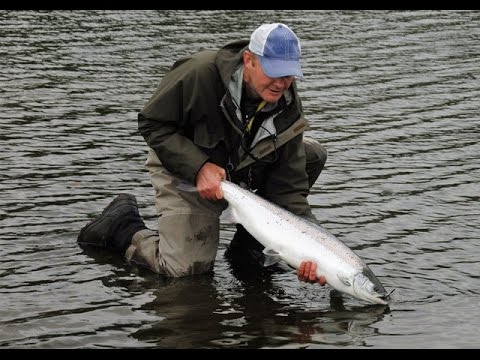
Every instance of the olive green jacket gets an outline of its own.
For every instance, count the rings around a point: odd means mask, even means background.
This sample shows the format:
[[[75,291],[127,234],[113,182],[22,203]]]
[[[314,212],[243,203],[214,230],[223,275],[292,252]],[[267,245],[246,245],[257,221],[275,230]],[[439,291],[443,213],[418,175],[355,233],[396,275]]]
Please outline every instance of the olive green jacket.
[[[249,42],[238,41],[227,45],[219,50],[205,50],[176,61],[170,71],[165,75],[156,91],[138,115],[138,128],[149,147],[153,149],[166,169],[194,184],[198,172],[204,163],[209,161],[226,168],[232,181],[236,183],[245,182],[261,196],[297,214],[314,220],[307,198],[309,191],[307,175],[305,171],[305,151],[303,143],[303,132],[308,125],[303,117],[301,102],[297,93],[295,81],[285,95],[287,105],[280,112],[275,110],[275,105],[269,104],[262,110],[272,114],[262,123],[267,130],[261,129],[252,143],[249,156],[241,145],[242,136],[245,126],[239,109],[243,75],[242,54]],[[260,157],[261,161],[256,161],[252,159]]]

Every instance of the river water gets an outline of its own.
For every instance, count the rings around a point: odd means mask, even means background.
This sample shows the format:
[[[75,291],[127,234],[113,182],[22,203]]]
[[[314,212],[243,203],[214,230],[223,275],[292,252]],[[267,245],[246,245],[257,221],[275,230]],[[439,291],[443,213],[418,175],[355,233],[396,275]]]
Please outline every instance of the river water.
[[[480,11],[106,11],[0,11],[0,334],[0,348],[479,348],[480,333],[480,200]],[[136,117],[169,66],[179,57],[203,48],[215,48],[235,39],[246,38],[262,22],[284,21],[294,29],[302,41],[304,78],[297,83],[311,127],[307,133],[322,142],[329,151],[328,161],[309,198],[320,223],[365,259],[392,297],[389,307],[366,305],[350,297],[338,298],[329,288],[299,282],[292,271],[257,276],[236,271],[222,255],[234,232],[230,225],[222,225],[221,241],[213,274],[183,279],[165,279],[109,254],[82,251],[75,242],[80,229],[122,191],[136,195],[141,213],[149,227],[157,228],[152,191],[144,164],[147,148],[137,129]]]

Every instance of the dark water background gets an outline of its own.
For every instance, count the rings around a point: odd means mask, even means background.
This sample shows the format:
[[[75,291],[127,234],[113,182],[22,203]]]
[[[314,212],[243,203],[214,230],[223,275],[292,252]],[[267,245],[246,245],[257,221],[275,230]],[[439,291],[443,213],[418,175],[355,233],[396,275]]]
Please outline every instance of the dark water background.
[[[290,11],[14,11],[0,11],[0,348],[117,348],[122,347],[209,348],[478,348],[480,335],[480,209],[479,205],[480,155],[480,11]],[[152,191],[144,165],[147,147],[137,132],[136,116],[174,60],[195,50],[218,47],[229,41],[247,37],[263,21],[283,21],[292,27],[302,40],[305,79],[298,83],[312,128],[309,132],[329,149],[328,162],[309,199],[321,224],[363,257],[394,298],[390,306],[367,306],[350,297],[339,299],[330,295],[330,289],[298,282],[293,272],[254,277],[235,273],[222,255],[233,233],[232,227],[222,226],[221,242],[213,275],[168,281],[108,254],[83,252],[75,243],[79,230],[120,192],[136,194],[140,210],[150,228],[157,228]]]

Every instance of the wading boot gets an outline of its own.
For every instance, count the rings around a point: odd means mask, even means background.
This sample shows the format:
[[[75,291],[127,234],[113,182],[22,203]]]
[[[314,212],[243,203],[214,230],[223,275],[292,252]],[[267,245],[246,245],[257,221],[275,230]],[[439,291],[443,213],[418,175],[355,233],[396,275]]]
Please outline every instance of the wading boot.
[[[106,249],[116,253],[124,254],[131,243],[133,235],[138,231],[146,228],[144,223],[139,214],[136,200],[134,196],[129,194],[120,194],[107,206],[99,216],[82,228],[76,242],[81,246],[89,245]]]
[[[247,266],[251,266],[261,268],[263,268],[265,257],[263,253],[264,246],[259,243],[252,235],[248,233],[242,225],[238,224],[237,226],[237,231],[234,236],[224,254],[227,259],[236,263],[242,263]]]

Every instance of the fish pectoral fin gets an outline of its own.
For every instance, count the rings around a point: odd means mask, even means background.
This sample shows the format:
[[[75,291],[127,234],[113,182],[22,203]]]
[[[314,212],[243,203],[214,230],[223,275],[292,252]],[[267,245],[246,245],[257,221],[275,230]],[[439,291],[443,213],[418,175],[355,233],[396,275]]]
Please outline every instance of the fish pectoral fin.
[[[351,286],[351,282],[347,276],[343,274],[337,274],[338,279],[345,285],[347,286]]]
[[[266,249],[266,247],[263,251],[265,258],[263,266],[265,267],[273,265],[277,263],[281,260],[280,254],[276,251],[272,249]]]

